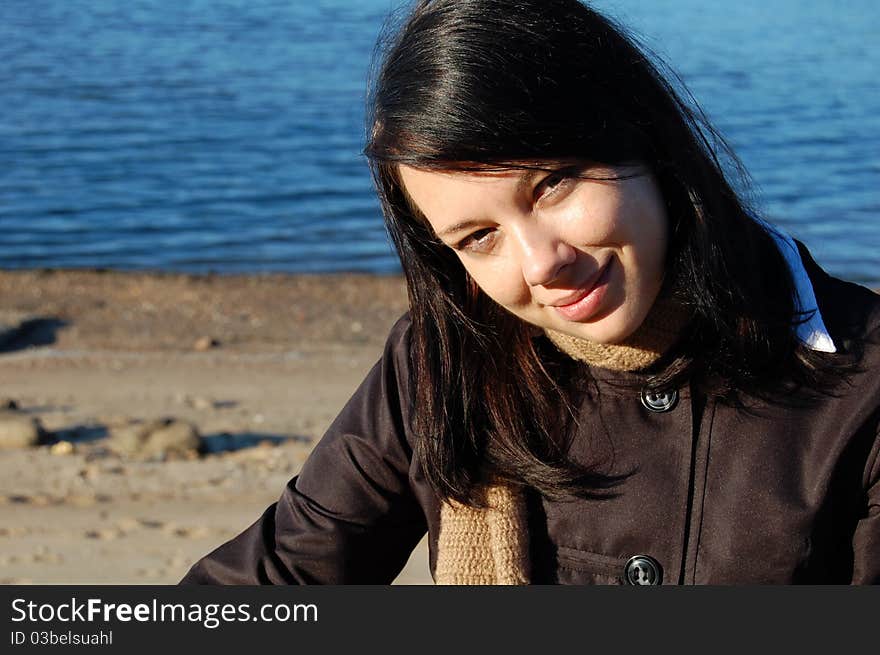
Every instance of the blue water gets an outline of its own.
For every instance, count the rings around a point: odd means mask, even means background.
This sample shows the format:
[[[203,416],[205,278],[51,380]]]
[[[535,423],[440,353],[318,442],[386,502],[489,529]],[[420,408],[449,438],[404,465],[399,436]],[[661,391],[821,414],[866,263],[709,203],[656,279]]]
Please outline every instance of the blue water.
[[[236,272],[398,271],[398,264],[386,238],[363,156],[363,95],[373,44],[385,16],[397,3],[390,0],[80,0],[2,0],[0,8],[0,268],[71,267]],[[871,0],[831,3],[826,0],[742,0],[736,4],[690,0],[641,2],[617,0],[594,4],[637,30],[645,42],[670,62],[744,161],[756,184],[755,200],[767,217],[807,243],[821,264],[841,277],[880,288],[880,90],[876,25],[880,24],[880,3]]]

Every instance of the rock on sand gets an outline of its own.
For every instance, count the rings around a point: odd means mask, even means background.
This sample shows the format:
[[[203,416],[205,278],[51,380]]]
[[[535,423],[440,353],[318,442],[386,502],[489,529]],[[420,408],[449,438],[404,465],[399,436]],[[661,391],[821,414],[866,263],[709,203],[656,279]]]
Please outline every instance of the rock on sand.
[[[133,421],[113,429],[108,444],[110,448],[120,454],[137,458],[148,458],[172,456],[188,456],[199,451],[201,444],[201,438],[195,426],[188,422],[171,418],[164,418],[145,422]]]

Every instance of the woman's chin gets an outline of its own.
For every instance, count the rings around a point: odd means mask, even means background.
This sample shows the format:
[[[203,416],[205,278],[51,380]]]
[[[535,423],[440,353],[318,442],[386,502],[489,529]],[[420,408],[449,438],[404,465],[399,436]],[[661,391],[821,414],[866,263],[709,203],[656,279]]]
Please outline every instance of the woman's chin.
[[[586,323],[570,323],[557,330],[564,333],[596,343],[606,345],[617,345],[624,344],[639,328],[646,318],[641,315],[634,315],[621,306],[600,317],[593,321]]]

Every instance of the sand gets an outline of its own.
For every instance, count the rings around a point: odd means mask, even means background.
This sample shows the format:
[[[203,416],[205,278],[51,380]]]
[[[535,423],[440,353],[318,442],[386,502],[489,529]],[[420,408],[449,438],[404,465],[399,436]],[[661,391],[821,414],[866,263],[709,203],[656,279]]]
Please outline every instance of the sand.
[[[47,445],[0,451],[0,579],[1,583],[174,584],[197,559],[250,525],[279,494],[380,354],[388,329],[407,307],[402,278],[359,275],[317,276],[290,275],[208,276],[90,271],[0,271],[0,325],[22,328],[0,339],[0,398],[14,400],[20,411],[38,419],[48,434]],[[233,450],[165,459],[124,456],[107,449],[107,434],[126,421],[165,417],[190,421],[214,450],[225,444]],[[402,584],[430,584],[424,542],[396,582]]]

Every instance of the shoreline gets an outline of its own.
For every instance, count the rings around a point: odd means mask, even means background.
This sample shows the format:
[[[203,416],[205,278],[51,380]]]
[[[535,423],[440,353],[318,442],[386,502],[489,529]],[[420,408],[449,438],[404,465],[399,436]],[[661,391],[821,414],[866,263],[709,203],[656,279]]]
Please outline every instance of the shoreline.
[[[394,321],[408,309],[403,276],[379,276],[368,274],[268,274],[227,276],[80,270],[60,271],[46,270],[12,271],[0,270],[0,324],[12,322],[3,315],[16,314],[19,320],[42,321],[37,345],[51,345],[60,349],[186,350],[200,337],[207,336],[216,340],[222,348],[271,351],[305,343],[360,345],[381,344]]]

